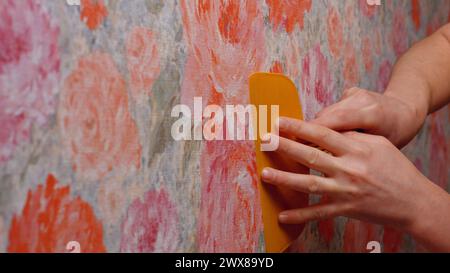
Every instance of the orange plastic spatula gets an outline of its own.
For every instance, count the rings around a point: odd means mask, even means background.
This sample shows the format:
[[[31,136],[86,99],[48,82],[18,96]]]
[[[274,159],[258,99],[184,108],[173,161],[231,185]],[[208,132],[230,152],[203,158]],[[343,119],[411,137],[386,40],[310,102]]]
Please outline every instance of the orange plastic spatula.
[[[255,147],[258,176],[258,186],[260,194],[262,212],[263,218],[265,243],[267,252],[282,252],[297,238],[303,229],[304,225],[283,225],[278,222],[278,214],[282,211],[288,209],[304,207],[308,205],[308,195],[283,188],[278,187],[261,182],[261,172],[266,167],[270,167],[286,171],[305,174],[309,173],[308,168],[300,165],[291,159],[279,154],[276,152],[261,152],[261,136],[257,132],[257,138]],[[269,110],[272,105],[278,105],[280,116],[303,119],[301,106],[297,91],[295,86],[290,79],[280,74],[266,73],[254,73],[249,79],[250,98],[251,104],[255,105],[258,110],[260,105],[266,105]],[[259,132],[257,127],[259,123],[254,120],[254,128]],[[272,118],[267,117],[269,124]],[[273,128],[270,123],[267,128]]]

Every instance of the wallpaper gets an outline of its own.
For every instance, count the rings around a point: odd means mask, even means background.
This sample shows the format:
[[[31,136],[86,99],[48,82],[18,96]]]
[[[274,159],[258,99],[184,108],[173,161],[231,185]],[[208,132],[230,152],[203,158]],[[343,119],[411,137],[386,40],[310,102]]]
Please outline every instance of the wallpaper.
[[[0,252],[68,252],[68,243],[75,242],[83,252],[264,252],[263,226],[259,203],[254,147],[252,141],[175,141],[171,135],[171,126],[176,119],[170,115],[173,107],[181,103],[192,106],[194,98],[201,96],[204,104],[248,104],[248,76],[255,71],[269,71],[287,74],[296,83],[306,119],[311,119],[320,110],[338,100],[345,88],[356,86],[380,92],[384,90],[396,59],[414,43],[450,20],[450,0],[382,0],[380,5],[368,5],[367,0],[258,0],[80,0],[1,0],[0,8]],[[366,243],[379,240],[385,252],[422,251],[410,237],[391,229],[345,218],[309,223],[289,252],[367,252]],[[429,117],[418,136],[403,150],[419,169],[438,185],[449,190],[450,111],[447,107]],[[323,201],[312,195],[310,203]]]

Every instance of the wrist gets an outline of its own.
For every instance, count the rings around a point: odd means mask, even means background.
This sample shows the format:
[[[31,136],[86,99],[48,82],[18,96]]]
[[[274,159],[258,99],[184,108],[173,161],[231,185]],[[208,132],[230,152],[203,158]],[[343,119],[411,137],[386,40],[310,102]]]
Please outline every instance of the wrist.
[[[405,231],[411,235],[415,238],[425,233],[429,229],[430,221],[426,217],[429,212],[431,208],[429,202],[428,203],[429,198],[424,198],[425,196],[429,196],[431,193],[431,189],[427,189],[430,187],[425,187],[427,190],[424,192],[420,193],[420,198],[419,196],[412,198],[411,202],[413,203],[407,217],[408,221],[408,225],[405,227]],[[425,181],[420,183],[433,183],[424,178]]]
[[[391,141],[400,148],[406,145],[417,133],[424,123],[427,115],[427,108],[426,103],[424,103],[419,100],[415,102],[404,98],[395,92],[388,90],[382,95],[388,100],[392,102],[388,104],[390,109],[385,109],[390,112],[386,118],[386,122],[390,121],[391,134],[393,135]]]
[[[448,193],[430,181],[426,177],[422,177],[420,181],[424,187],[418,192],[418,196],[414,198],[414,203],[409,214],[409,223],[404,230],[414,238],[418,242],[430,250],[441,250],[440,245],[448,245],[449,243],[446,235],[450,224],[447,215],[450,208],[450,198]]]

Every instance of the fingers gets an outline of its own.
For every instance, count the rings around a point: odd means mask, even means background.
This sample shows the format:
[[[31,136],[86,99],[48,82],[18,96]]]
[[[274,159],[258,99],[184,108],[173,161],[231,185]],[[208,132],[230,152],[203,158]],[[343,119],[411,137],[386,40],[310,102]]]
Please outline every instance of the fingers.
[[[279,145],[277,151],[281,153],[286,155],[299,163],[308,167],[315,170],[331,175],[338,169],[336,158],[328,154],[317,149],[294,141],[283,137],[279,137]]]
[[[337,131],[355,130],[358,129],[373,130],[379,120],[379,111],[377,111],[375,95],[365,90],[357,88],[352,88],[345,91],[340,101],[324,109],[317,114],[315,119],[310,122],[324,126]]]
[[[353,88],[347,89],[344,91],[342,96],[339,101],[323,109],[316,114],[316,118],[317,118],[321,117],[341,108],[345,108],[343,107],[346,106],[348,107],[347,99],[350,98],[360,90],[360,89],[355,87]]]
[[[309,123],[294,119],[288,118],[280,118],[278,125],[280,131],[288,134],[303,140],[316,144],[321,147],[329,151],[335,155],[340,155],[345,153],[351,150],[351,143],[341,134],[330,129],[317,124]]]
[[[351,130],[364,129],[368,130],[373,129],[376,122],[377,117],[368,111],[366,111],[371,109],[356,109],[352,110],[351,108],[340,107],[338,108],[336,107],[334,111],[323,114],[319,117],[311,121],[311,123],[319,125],[338,131],[346,131]]]
[[[330,203],[328,204],[319,205],[311,206],[306,208],[289,210],[280,213],[279,218],[279,222],[286,224],[299,224],[304,223],[309,221],[320,220],[335,217],[340,215],[344,215],[346,211],[345,205],[337,203]]]
[[[346,192],[344,187],[339,185],[333,180],[328,178],[312,175],[297,174],[278,170],[270,168],[265,168],[262,173],[262,179],[266,182],[275,185],[283,187],[287,187],[293,190],[306,193],[315,194],[335,194],[339,193]]]

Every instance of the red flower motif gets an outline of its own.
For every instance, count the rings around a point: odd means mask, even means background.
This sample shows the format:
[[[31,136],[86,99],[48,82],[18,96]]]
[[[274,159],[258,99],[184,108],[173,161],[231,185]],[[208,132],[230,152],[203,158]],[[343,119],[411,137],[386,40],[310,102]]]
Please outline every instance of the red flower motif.
[[[96,29],[103,21],[107,15],[108,13],[103,1],[104,0],[81,0],[81,4],[80,19],[85,22],[85,23],[90,30]]]
[[[256,182],[256,163],[251,159],[255,157],[252,144],[247,142],[222,142],[207,142],[202,152],[201,169],[202,186],[201,193],[200,213],[198,223],[197,241],[201,252],[254,252],[258,250],[258,243],[262,230],[262,218]]]
[[[120,249],[124,252],[173,252],[177,250],[177,243],[179,234],[178,227],[179,227],[176,206],[170,199],[168,194],[163,188],[159,191],[150,190],[144,196],[142,201],[139,199],[134,200],[128,209],[124,222],[122,224],[122,236]]]
[[[368,252],[367,248],[367,244],[371,241],[376,241],[381,243],[380,236],[378,235],[377,226],[364,222],[357,220],[352,219],[348,219],[345,228],[343,240],[344,240],[343,251],[349,253],[363,253]]]
[[[266,0],[266,2],[269,7],[269,18],[273,25],[275,30],[283,26],[287,33],[292,33],[297,24],[301,30],[304,26],[304,14],[310,11],[312,4],[312,0],[287,0],[283,1],[275,0]]]
[[[57,187],[58,181],[51,175],[49,175],[45,185],[38,185],[37,189],[33,191],[29,190],[26,202],[20,215],[14,215],[9,232],[9,239],[8,252],[67,252],[66,245],[71,241],[77,241],[81,247],[81,252],[104,252],[102,224],[96,217],[91,206],[79,197],[74,198],[70,196],[70,190],[69,186],[61,187]]]

